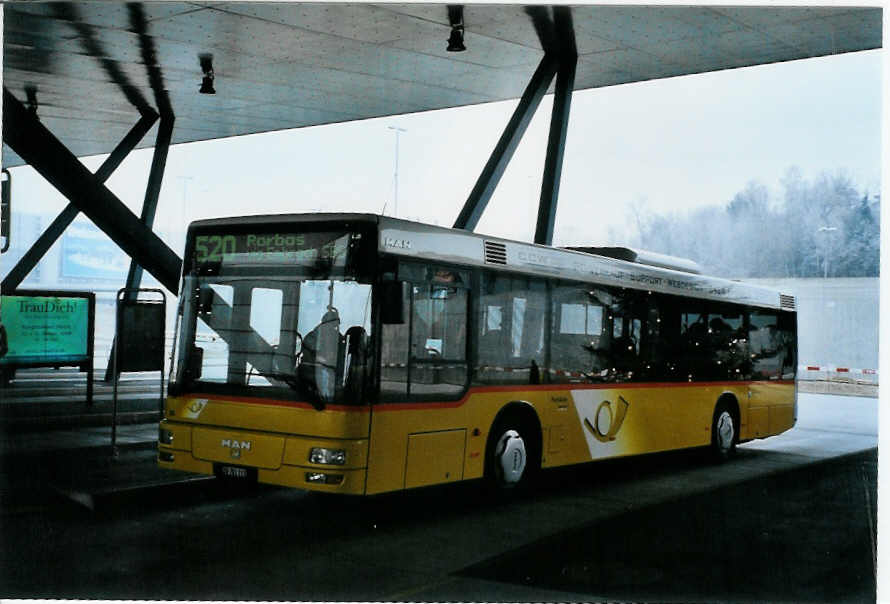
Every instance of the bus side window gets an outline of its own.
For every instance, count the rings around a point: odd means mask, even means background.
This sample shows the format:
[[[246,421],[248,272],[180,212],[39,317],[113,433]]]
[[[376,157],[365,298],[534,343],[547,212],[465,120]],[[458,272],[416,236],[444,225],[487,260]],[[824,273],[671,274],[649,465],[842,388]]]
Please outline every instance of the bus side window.
[[[428,273],[413,265],[412,279],[429,278],[428,282],[405,283],[401,320],[391,316],[381,326],[380,389],[381,400],[398,401],[457,396],[463,393],[467,383],[466,342],[468,291],[463,285],[465,280],[460,274],[442,269]]]
[[[477,319],[477,364],[474,371],[474,381],[483,384],[540,383],[544,360],[546,308],[546,284],[541,280],[487,273],[483,273],[480,280],[480,294]]]
[[[554,383],[577,382],[586,381],[608,370],[612,366],[610,350],[613,332],[613,324],[607,306],[611,298],[607,291],[580,285],[555,285],[552,291],[553,311],[550,352],[551,356],[550,378]]]
[[[780,342],[780,355],[782,359],[780,370],[781,374],[780,379],[794,379],[796,375],[797,363],[796,334],[796,315],[785,312],[780,312],[778,316],[778,326]]]
[[[651,354],[646,348],[649,338],[646,325],[650,311],[648,295],[638,290],[626,289],[611,290],[607,312],[606,322],[611,324],[611,340],[608,344],[609,365],[605,373],[601,372],[600,379],[619,382],[642,380],[649,369],[645,360]]]
[[[718,379],[738,380],[747,379],[750,373],[750,361],[742,311],[722,306],[709,309],[708,318],[708,353],[713,362],[711,369],[711,377]]]
[[[421,284],[413,287],[412,305],[409,396],[454,396],[462,393],[467,383],[466,347],[466,331],[468,298],[466,289],[451,286],[435,284]]]
[[[776,312],[763,310],[752,310],[749,315],[749,346],[752,364],[753,379],[775,379],[779,377],[784,357],[784,348],[778,327],[778,318]]]

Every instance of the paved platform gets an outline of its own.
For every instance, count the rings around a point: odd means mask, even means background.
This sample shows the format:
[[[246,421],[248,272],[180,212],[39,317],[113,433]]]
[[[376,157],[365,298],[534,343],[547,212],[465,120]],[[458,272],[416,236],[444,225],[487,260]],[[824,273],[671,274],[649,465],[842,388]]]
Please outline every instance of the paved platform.
[[[136,496],[163,489],[169,489],[210,478],[160,468],[157,464],[157,422],[146,424],[121,425],[117,427],[116,446],[112,448],[111,427],[86,427],[6,434],[0,447],[0,509],[5,513],[53,504],[53,499],[62,496],[90,509],[100,507],[106,500],[129,496]]]
[[[38,368],[17,371],[15,379],[9,384],[0,386],[0,426],[14,432],[22,430],[47,430],[70,427],[95,426],[110,426],[113,412],[114,387],[112,383],[104,381],[105,369],[97,369],[94,373],[94,391],[92,404],[87,402],[86,374],[70,368]],[[159,420],[161,404],[160,372],[122,374],[118,386],[117,420],[119,424],[152,422]]]

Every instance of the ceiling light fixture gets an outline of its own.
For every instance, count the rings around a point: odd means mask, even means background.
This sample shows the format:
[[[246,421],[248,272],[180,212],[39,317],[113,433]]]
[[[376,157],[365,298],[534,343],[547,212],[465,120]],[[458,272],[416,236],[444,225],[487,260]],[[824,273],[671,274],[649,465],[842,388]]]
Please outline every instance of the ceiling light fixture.
[[[448,41],[448,45],[446,49],[449,52],[461,52],[466,50],[464,43],[463,5],[448,5],[448,12],[449,22],[452,29]]]
[[[212,54],[201,54],[199,57],[200,65],[203,73],[203,77],[199,92],[202,94],[215,94],[214,83],[214,72],[212,64]]]
[[[32,85],[26,85],[24,89],[27,100],[27,110],[33,117],[39,119],[37,113],[38,109],[37,88]]]

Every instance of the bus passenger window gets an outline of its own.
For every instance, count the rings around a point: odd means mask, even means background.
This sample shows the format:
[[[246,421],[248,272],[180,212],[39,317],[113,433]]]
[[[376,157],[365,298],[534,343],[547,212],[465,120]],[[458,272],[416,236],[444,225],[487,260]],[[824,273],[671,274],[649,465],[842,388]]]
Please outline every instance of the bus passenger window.
[[[778,328],[778,317],[774,311],[750,311],[749,320],[749,347],[752,366],[752,378],[757,379],[777,379],[784,363],[785,351]]]
[[[401,323],[384,323],[381,327],[380,393],[382,400],[399,401],[458,396],[463,393],[467,382],[466,347],[466,333],[468,294],[459,275],[446,270],[439,270],[432,273],[431,283],[414,283],[409,286],[403,308],[404,315]]]
[[[410,362],[409,395],[425,396],[453,396],[462,393],[466,385],[466,343],[467,291],[461,288],[434,284],[430,285],[415,285],[413,289]]]
[[[793,313],[780,312],[778,316],[778,322],[780,357],[782,360],[780,368],[780,378],[784,380],[792,380],[796,377],[797,361],[796,334],[796,317]]]
[[[717,312],[713,310],[708,313],[708,334],[706,339],[708,353],[712,361],[710,375],[715,379],[739,380],[748,379],[750,372],[750,361],[742,312],[726,308]]]
[[[544,345],[546,306],[546,287],[543,282],[533,279],[506,276],[487,273],[482,275],[479,307],[477,348],[477,364],[474,371],[474,382],[483,384],[540,383],[541,377],[540,372],[544,365]]]
[[[603,300],[610,300],[610,295],[604,290],[591,290],[589,286],[561,285],[553,289],[553,313],[551,337],[551,364],[550,379],[554,382],[581,382],[596,379],[603,372],[607,372],[612,365],[610,350],[612,335],[611,319],[603,305]]]

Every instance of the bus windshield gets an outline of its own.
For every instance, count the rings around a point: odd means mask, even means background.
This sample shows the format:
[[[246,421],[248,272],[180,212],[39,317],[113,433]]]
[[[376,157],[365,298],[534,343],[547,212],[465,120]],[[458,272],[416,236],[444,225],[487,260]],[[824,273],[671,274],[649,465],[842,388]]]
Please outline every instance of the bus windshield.
[[[353,240],[361,236],[342,232],[196,236],[190,247],[189,270],[183,279],[170,388],[175,392],[201,391],[308,401],[318,408],[330,403],[361,403],[367,344],[370,335],[371,284],[360,282],[349,266]]]

